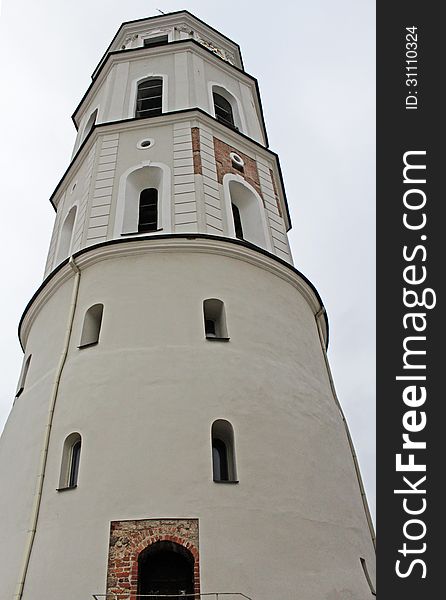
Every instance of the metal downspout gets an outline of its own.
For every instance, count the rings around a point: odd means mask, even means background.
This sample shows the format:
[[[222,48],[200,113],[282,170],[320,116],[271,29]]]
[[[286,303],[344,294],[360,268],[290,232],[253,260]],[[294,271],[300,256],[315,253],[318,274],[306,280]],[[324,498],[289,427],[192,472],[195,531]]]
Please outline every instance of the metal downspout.
[[[68,352],[78,295],[80,280],[80,271],[72,255],[69,260],[69,264],[74,272],[74,280],[63,348],[56,371],[50,398],[47,423],[45,431],[44,440],[41,456],[39,469],[31,516],[30,524],[27,532],[28,534],[20,577],[13,598],[16,600],[21,600],[23,592],[31,555],[36,533],[41,503],[43,486],[44,482],[52,424],[61,376],[66,360]]]

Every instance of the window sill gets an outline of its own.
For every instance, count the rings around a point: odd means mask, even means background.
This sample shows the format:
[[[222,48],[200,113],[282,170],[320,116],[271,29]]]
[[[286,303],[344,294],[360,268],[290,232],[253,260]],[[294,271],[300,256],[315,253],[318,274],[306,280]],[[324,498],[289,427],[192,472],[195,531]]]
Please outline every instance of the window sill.
[[[213,482],[219,484],[238,484],[239,482],[239,480],[215,480],[214,478]]]
[[[134,232],[127,232],[119,234],[122,236],[130,236],[147,235],[152,233],[156,233],[164,230],[162,229],[164,228],[157,228],[159,229],[143,232],[136,231]]]
[[[228,337],[211,337],[206,336],[205,340],[212,341],[227,342],[231,339]]]
[[[77,488],[77,485],[73,485],[75,486],[68,486],[56,489],[57,492],[62,492],[75,489]]]
[[[82,349],[90,347],[97,345],[98,345],[98,341],[94,342],[93,342],[81,345],[78,346],[78,349]]]

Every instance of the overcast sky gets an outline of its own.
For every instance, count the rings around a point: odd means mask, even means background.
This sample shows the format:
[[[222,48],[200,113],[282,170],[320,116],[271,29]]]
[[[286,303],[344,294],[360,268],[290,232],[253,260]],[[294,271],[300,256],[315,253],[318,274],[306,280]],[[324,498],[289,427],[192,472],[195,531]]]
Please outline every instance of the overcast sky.
[[[23,356],[17,339],[17,326],[24,307],[41,282],[54,218],[49,198],[69,162],[76,134],[70,117],[87,87],[93,70],[122,22],[185,8],[241,45],[246,71],[259,79],[271,149],[279,153],[293,225],[290,237],[296,267],[314,283],[322,297],[331,323],[329,356],[339,399],[345,411],[357,451],[371,508],[375,506],[375,64],[375,5],[373,0],[301,0],[224,3],[205,0],[145,0],[1,0],[0,36],[0,159],[2,226],[1,272],[2,276],[0,362],[0,431],[10,410]]]

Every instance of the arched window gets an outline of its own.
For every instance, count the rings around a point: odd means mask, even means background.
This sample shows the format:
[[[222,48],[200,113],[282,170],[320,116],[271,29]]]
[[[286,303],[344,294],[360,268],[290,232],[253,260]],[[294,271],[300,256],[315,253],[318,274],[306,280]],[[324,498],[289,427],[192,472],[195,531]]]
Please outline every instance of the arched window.
[[[79,348],[93,345],[98,343],[101,328],[103,313],[103,304],[95,304],[88,309],[85,314]]]
[[[57,263],[59,263],[70,255],[73,233],[76,216],[77,208],[76,206],[73,206],[68,213],[63,223],[60,234],[58,251],[57,256]]]
[[[158,190],[155,188],[147,188],[141,191],[139,199],[139,209],[138,232],[155,231],[158,229]]]
[[[152,544],[140,553],[138,560],[138,595],[153,595],[178,596],[178,600],[183,596],[194,594],[194,558],[190,551],[182,545],[169,541],[159,541]]]
[[[23,391],[25,387],[26,378],[27,376],[31,360],[32,355],[31,354],[25,359],[27,360],[24,359],[20,376],[15,397],[18,398]]]
[[[135,118],[143,118],[161,115],[162,111],[163,82],[162,78],[154,78],[156,77],[146,79],[138,84],[137,93],[136,109]]]
[[[235,448],[233,427],[228,421],[220,419],[214,422],[211,429],[212,447],[213,480],[216,482],[237,482],[235,455]]]
[[[59,484],[59,489],[73,488],[77,486],[81,451],[81,438],[80,434],[75,432],[69,435],[65,440],[63,449],[62,458],[61,470]]]
[[[235,237],[252,243],[263,248],[270,249],[264,208],[262,200],[258,194],[241,176],[228,174],[224,178],[224,183],[225,193],[229,215],[229,234]]]
[[[218,121],[222,122],[222,123],[231,127],[235,126],[232,106],[228,100],[220,94],[214,91],[213,96],[215,115]]]
[[[241,109],[237,100],[234,95],[225,88],[217,84],[210,84],[211,92],[211,102],[213,106],[214,114],[217,120],[225,125],[234,129],[243,131],[245,128],[242,123],[242,118]]]
[[[206,299],[203,303],[203,312],[205,333],[206,339],[227,341],[229,340],[225,314],[224,303],[218,299]]]
[[[98,113],[98,109],[95,109],[89,118],[84,129],[83,136],[82,140],[83,139],[85,139],[93,128],[96,122],[97,117]]]

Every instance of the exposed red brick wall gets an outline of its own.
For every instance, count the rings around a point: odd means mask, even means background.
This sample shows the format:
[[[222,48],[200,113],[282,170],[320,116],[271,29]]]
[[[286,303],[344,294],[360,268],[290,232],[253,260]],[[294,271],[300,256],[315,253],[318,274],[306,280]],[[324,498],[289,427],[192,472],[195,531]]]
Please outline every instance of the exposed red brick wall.
[[[137,600],[138,580],[138,557],[140,553],[153,543],[160,541],[171,541],[183,546],[194,556],[194,592],[199,599],[200,588],[199,553],[198,546],[199,542],[198,519],[145,519],[140,520],[112,521],[110,529],[109,554],[107,577],[107,594],[115,595],[116,600]]]
[[[256,189],[262,199],[263,199],[261,191],[258,171],[256,161],[251,158],[237,149],[214,137],[214,145],[218,182],[222,183],[225,174],[230,173],[240,175],[251,185]],[[243,172],[233,166],[230,156],[231,151],[237,154],[244,160],[244,167]]]
[[[279,200],[279,197],[276,184],[275,178],[272,170],[270,168],[269,171],[273,186],[274,190],[275,198],[276,198],[276,202],[279,214],[282,218],[282,212]]]
[[[200,149],[200,132],[198,127],[191,127],[192,137],[193,160],[194,170],[194,174],[202,174],[202,167]]]

